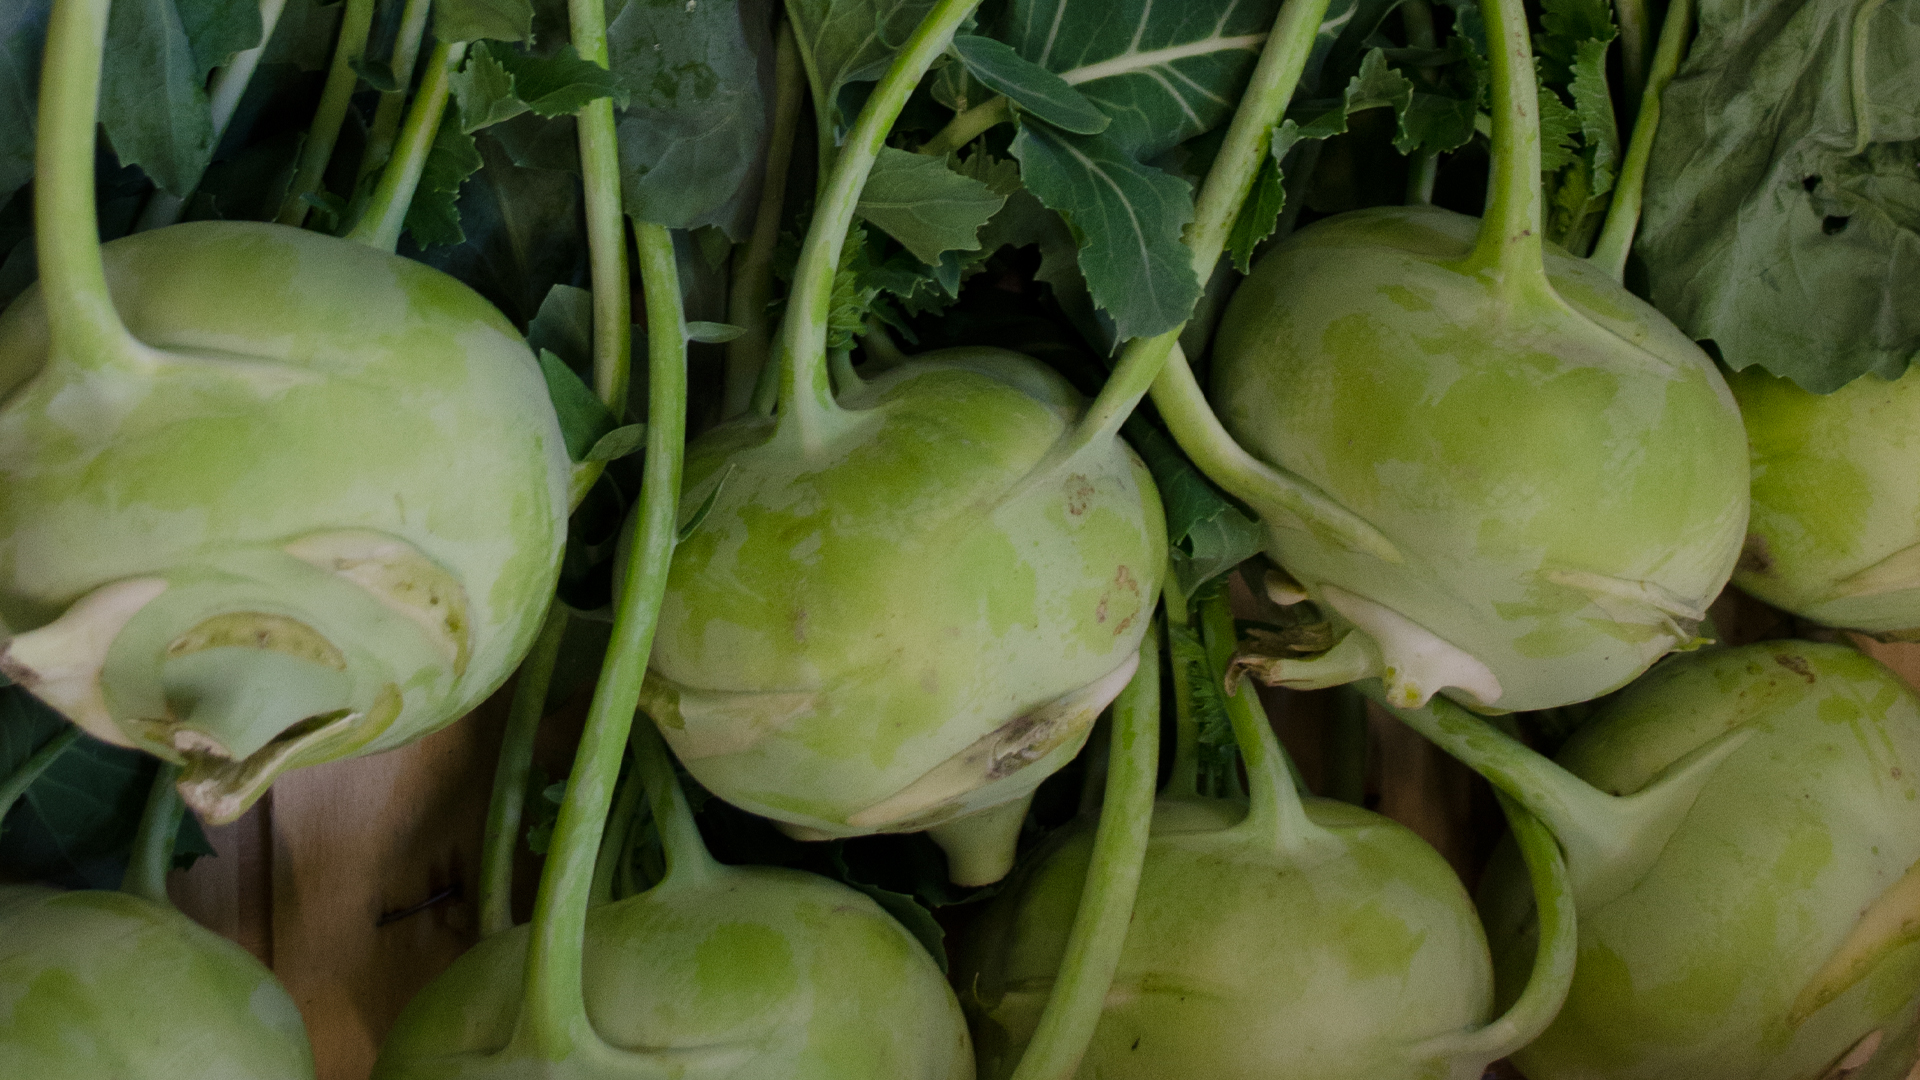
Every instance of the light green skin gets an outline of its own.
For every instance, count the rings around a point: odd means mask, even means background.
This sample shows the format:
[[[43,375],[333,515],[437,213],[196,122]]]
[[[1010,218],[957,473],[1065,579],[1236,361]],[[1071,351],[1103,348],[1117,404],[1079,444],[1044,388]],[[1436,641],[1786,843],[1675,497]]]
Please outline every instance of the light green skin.
[[[315,1065],[297,1006],[272,974],[242,947],[199,926],[173,908],[124,893],[99,891],[61,892],[37,886],[0,886],[0,1077],[33,1080],[312,1080]]]
[[[1751,445],[1753,510],[1746,547],[1732,580],[1742,589],[1775,606],[1826,625],[1905,637],[1920,629],[1920,443],[1920,376],[1912,372],[1890,381],[1869,373],[1828,395],[1815,395],[1755,367],[1727,377],[1746,424]]]
[[[1916,1059],[1915,1017],[1920,1005],[1920,944],[1894,944],[1862,978],[1796,1026],[1787,1021],[1797,997],[1847,938],[1863,911],[1920,859],[1920,702],[1896,676],[1868,658],[1844,647],[1783,641],[1676,656],[1628,689],[1567,744],[1558,760],[1575,774],[1609,793],[1636,792],[1682,755],[1743,723],[1755,734],[1717,769],[1671,841],[1633,889],[1594,910],[1578,911],[1579,953],[1572,989],[1555,1023],[1513,1059],[1531,1080],[1817,1080],[1863,1036],[1883,1030],[1881,1050],[1852,1080],[1903,1080]],[[1481,896],[1503,991],[1523,981],[1535,939],[1511,929],[1532,906],[1525,873],[1510,849],[1488,870]]]
[[[1245,808],[1223,800],[1160,800],[1126,942],[1103,1012],[1077,1076],[1091,1080],[1166,1080],[1173,1077],[1248,1080],[1478,1080],[1485,1060],[1452,1061],[1415,1052],[1417,1043],[1484,1024],[1492,1005],[1492,969],[1483,933],[1465,890],[1446,862],[1415,834],[1383,817],[1338,802],[1307,800],[1307,814],[1339,843],[1306,861],[1255,847],[1228,830]],[[1077,910],[1092,846],[1093,829],[1076,826],[1042,858],[1028,864],[972,927],[957,976],[972,1020],[982,1080],[1010,1077],[1040,1020]]]
[[[909,933],[863,894],[815,875],[780,869],[715,867],[711,877],[672,878],[651,891],[587,913],[583,975],[588,1019],[603,1040],[632,1054],[610,1075],[670,1080],[973,1080],[973,1057],[960,1008],[934,961]],[[529,928],[523,925],[480,942],[409,1004],[380,1052],[374,1080],[422,1080],[504,1074],[487,1056],[507,1047],[520,1011]]]
[[[1268,551],[1320,601],[1328,584],[1386,606],[1475,657],[1497,676],[1503,694],[1486,705],[1499,712],[1538,709],[1590,699],[1626,683],[1664,653],[1691,640],[1694,621],[1730,576],[1748,517],[1745,437],[1732,398],[1710,359],[1663,317],[1586,262],[1548,244],[1545,271],[1566,307],[1499,303],[1489,277],[1468,277],[1447,264],[1466,258],[1479,220],[1431,207],[1363,209],[1303,229],[1265,257],[1231,300],[1216,337],[1212,397],[1223,425],[1254,454],[1310,482],[1385,535],[1406,558],[1399,565],[1323,540],[1287,517],[1267,518]],[[1550,579],[1558,570],[1655,585],[1692,616]]]
[[[200,222],[148,232],[104,245],[107,279],[122,318],[136,338],[172,357],[156,378],[114,375],[103,384],[65,364],[47,365],[50,343],[38,286],[0,315],[0,636],[40,628],[97,587],[125,579],[158,576],[171,586],[144,614],[158,649],[210,609],[278,613],[323,630],[360,667],[349,673],[360,683],[392,684],[404,695],[399,716],[356,752],[368,753],[408,742],[453,721],[498,687],[528,648],[556,580],[566,526],[569,461],[538,366],[512,325],[482,297],[450,276],[414,261],[319,234],[261,223]],[[465,589],[468,656],[463,671],[366,591],[281,552],[288,540],[332,530],[368,530],[406,541]],[[159,653],[115,657],[123,678],[109,699],[122,730],[93,733],[175,757],[126,721],[153,716]]]
[[[1026,723],[1041,708],[1112,674],[1133,659],[1155,602],[1166,551],[1162,507],[1145,467],[1117,437],[1034,474],[1085,406],[1060,377],[1025,356],[994,349],[952,349],[921,356],[846,395],[824,444],[810,451],[769,419],[736,420],[690,443],[683,506],[688,518],[725,475],[711,511],[675,553],[643,702],[682,762],[707,789],[751,811],[830,836],[915,830],[1023,796],[1070,757],[1124,679],[1043,724]],[[917,780],[922,786],[884,807]]]

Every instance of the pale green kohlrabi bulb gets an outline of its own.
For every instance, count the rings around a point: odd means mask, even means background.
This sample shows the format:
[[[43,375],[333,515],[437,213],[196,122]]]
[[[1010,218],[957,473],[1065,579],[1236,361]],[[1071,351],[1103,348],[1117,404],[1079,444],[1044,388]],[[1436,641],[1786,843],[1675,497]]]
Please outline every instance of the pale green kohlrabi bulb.
[[[676,869],[647,893],[590,909],[585,925],[583,978],[587,1016],[599,1038],[619,1052],[590,1075],[684,1080],[973,1080],[973,1057],[960,1008],[933,959],[913,936],[865,895],[816,875],[786,869],[723,867],[703,857],[697,865]],[[430,1080],[530,1074],[490,1068],[487,1056],[508,1047],[521,1015],[530,927],[524,925],[483,940],[409,1004],[380,1052],[374,1080]]]
[[[1436,208],[1365,209],[1316,223],[1276,247],[1237,290],[1216,336],[1212,399],[1224,426],[1256,456],[1303,481],[1382,536],[1398,561],[1356,548],[1289,514],[1263,512],[1270,552],[1347,636],[1294,685],[1328,685],[1371,676],[1383,678],[1395,705],[1414,706],[1436,691],[1486,712],[1539,709],[1589,699],[1625,684],[1664,653],[1695,641],[1694,629],[1731,572],[1747,522],[1746,440],[1731,396],[1709,357],[1662,317],[1585,261],[1548,245],[1542,288],[1503,292],[1499,272],[1465,269],[1480,221]]]
[[[13,1080],[312,1080],[315,1065],[298,1009],[273,975],[242,947],[199,926],[171,907],[122,892],[90,891],[61,892],[37,886],[0,886],[0,1075]]]
[[[684,506],[712,506],[676,551],[643,702],[686,767],[707,789],[808,839],[927,829],[946,847],[954,880],[981,885],[1005,874],[1031,792],[1081,747],[1095,718],[1130,678],[1158,590],[1167,549],[1160,500],[1144,467],[1124,442],[1107,437],[1064,457],[1056,452],[1085,407],[1058,375],[1022,355],[991,349],[955,349],[923,355],[843,395],[819,433],[764,417],[735,421],[689,445]]]
[[[1747,427],[1752,453],[1752,519],[1733,583],[1768,603],[1822,624],[1910,641],[1920,631],[1920,445],[1920,376],[1911,371],[1894,381],[1869,373],[1827,395],[1817,395],[1753,366],[1728,378]]]
[[[1158,802],[1134,911],[1113,985],[1077,1076],[1086,1080],[1476,1080],[1497,1051],[1476,1056],[1452,1038],[1487,1021],[1493,1006],[1493,972],[1483,931],[1463,885],[1445,861],[1414,833],[1383,817],[1326,799],[1305,802],[1314,842],[1289,851],[1246,835],[1244,803],[1171,797]],[[1050,995],[1079,903],[1094,830],[1076,824],[1021,869],[968,932],[956,977],[971,1017],[982,1080],[1006,1080],[1032,1038]]]
[[[511,324],[478,294],[440,271],[357,243],[260,223],[200,222],[143,233],[103,247],[113,302],[142,351],[137,366],[101,366],[65,356],[50,340],[43,297],[37,286],[0,316],[0,669],[98,738],[184,763],[181,794],[208,821],[237,817],[284,769],[397,746],[455,720],[503,682],[530,643],[555,583],[566,521],[569,462],[537,364]]]
[[[1571,991],[1555,1022],[1514,1060],[1531,1080],[1906,1080],[1915,1066],[1920,993],[1920,699],[1892,672],[1847,647],[1793,641],[1774,641],[1671,658],[1614,699],[1563,747],[1558,762],[1602,791],[1629,795],[1667,775],[1671,765],[1730,731],[1745,732],[1745,741],[1716,766],[1682,821],[1637,880],[1607,902],[1578,910],[1579,959]],[[1497,858],[1482,885],[1482,899],[1503,985],[1531,956],[1532,936],[1512,929],[1527,911],[1526,881],[1515,860]]]

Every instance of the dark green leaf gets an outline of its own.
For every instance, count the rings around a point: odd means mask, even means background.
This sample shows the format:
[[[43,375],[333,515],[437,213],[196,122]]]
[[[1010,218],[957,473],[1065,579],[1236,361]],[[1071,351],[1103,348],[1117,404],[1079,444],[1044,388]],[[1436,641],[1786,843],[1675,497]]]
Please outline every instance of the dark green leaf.
[[[772,48],[766,0],[702,0],[697,4],[630,2],[608,29],[613,74],[631,98],[618,126],[623,187],[627,213],[638,220],[689,229],[716,224],[735,240],[746,237],[764,153],[769,120]]]
[[[1023,182],[1034,195],[1065,218],[1079,243],[1078,263],[1095,304],[1113,317],[1120,340],[1166,332],[1186,320],[1202,289],[1180,235],[1193,213],[1192,191],[1184,181],[1142,164],[1105,135],[1085,136],[1058,132],[1040,123],[1027,123],[1013,141],[1012,152],[1021,162]]]
[[[730,464],[712,483],[711,487],[694,512],[678,530],[676,536],[676,543],[683,543],[696,532],[708,517],[721,491],[734,474],[735,466]]]
[[[289,64],[302,71],[322,71],[327,68],[335,43],[344,4],[322,0],[286,0],[282,13],[262,54],[260,65]]]
[[[1581,131],[1581,118],[1549,87],[1541,86],[1538,90],[1541,167],[1543,175],[1550,175],[1575,161],[1577,157],[1576,138]]]
[[[786,7],[800,50],[813,58],[809,70],[818,100],[826,103],[835,134],[845,130],[853,118],[841,111],[842,91],[851,83],[878,80],[894,56],[932,6],[932,0],[789,0]]]
[[[1228,237],[1227,249],[1237,270],[1244,274],[1250,271],[1253,254],[1258,245],[1274,232],[1285,203],[1285,190],[1279,163],[1269,154],[1262,160],[1249,196],[1239,211]]]
[[[528,345],[536,351],[550,350],[578,372],[590,369],[592,353],[592,293],[587,289],[564,284],[556,284],[551,287],[527,331]]]
[[[613,96],[617,107],[625,107],[628,96],[609,69],[581,58],[569,43],[547,56],[530,55],[503,45],[493,45],[490,50],[512,75],[515,93],[536,114],[548,118],[574,113],[591,101]]]
[[[506,120],[527,111],[529,107],[517,93],[515,76],[490,49],[483,46],[471,49],[466,63],[450,79],[452,93],[457,103],[463,132],[470,133]]]
[[[1056,74],[1021,57],[1012,47],[991,38],[974,35],[956,35],[952,44],[955,52],[981,84],[1006,97],[1026,112],[1068,132],[1083,134],[1096,134],[1106,129],[1111,122],[1093,103]]]
[[[859,200],[857,211],[862,218],[886,231],[925,263],[935,264],[944,251],[979,249],[978,231],[1006,201],[986,184],[951,170],[943,159],[882,146]]]
[[[1191,596],[1208,582],[1261,551],[1264,538],[1259,525],[1238,509],[1191,463],[1168,436],[1140,419],[1129,420],[1125,434],[1152,474],[1163,501],[1174,568],[1183,591]]]
[[[603,436],[587,451],[582,460],[588,462],[603,462],[616,460],[637,452],[644,446],[646,426],[643,422],[617,427]]]
[[[1593,196],[1597,198],[1611,192],[1620,154],[1619,132],[1606,75],[1606,61],[1609,42],[1590,38],[1580,44],[1572,70],[1573,77],[1570,85],[1576,113],[1580,120],[1582,141],[1593,178]]]
[[[0,7],[0,203],[8,199],[31,178],[41,52],[52,0],[25,0]]]
[[[203,82],[210,71],[229,62],[235,53],[258,46],[261,42],[262,24],[259,0],[173,0],[194,57],[196,80]]]
[[[512,164],[528,169],[541,169],[580,174],[577,126],[573,117],[565,116],[545,119],[528,112],[491,127],[489,133],[505,151]]]
[[[456,42],[488,39],[511,42],[529,40],[534,11],[530,0],[436,0],[433,7],[433,30],[435,37],[443,41]]]
[[[425,163],[419,184],[405,218],[406,230],[421,248],[458,244],[465,238],[456,204],[461,185],[483,165],[472,135],[463,130],[457,105],[450,103],[436,134],[436,138]]]
[[[1464,146],[1474,136],[1477,101],[1422,91],[1416,88],[1401,122],[1405,136],[1418,147],[1441,154]]]
[[[1589,41],[1610,42],[1616,35],[1609,0],[1542,0],[1540,19],[1543,32],[1535,35],[1535,48],[1547,80],[1556,84],[1565,84],[1581,44]]]
[[[912,895],[863,881],[847,863],[843,845],[838,845],[833,856],[834,864],[844,882],[869,897],[911,933],[938,965],[943,975],[949,970],[944,930],[929,910]]]
[[[686,326],[687,340],[704,343],[723,343],[734,340],[745,333],[745,328],[729,324],[705,321],[689,321]]]
[[[613,415],[578,374],[550,350],[540,349],[539,359],[550,397],[557,413],[570,459],[576,462],[588,460],[588,454],[618,427]]]
[[[350,68],[374,90],[383,93],[392,93],[400,89],[396,75],[388,61],[363,56],[349,60]]]
[[[111,6],[101,87],[100,119],[122,164],[137,165],[162,188],[182,198],[192,192],[209,162],[213,147],[211,119],[202,76],[172,0],[119,0]]]
[[[994,36],[1008,43],[1026,60],[1061,76],[1113,120],[1103,136],[1128,153],[1145,159],[1226,122],[1252,70],[1278,7],[1277,0],[1187,0],[1181,3],[1128,0],[1077,3],[1070,0],[1012,0]]]
[[[499,126],[472,135],[485,166],[462,186],[457,205],[461,229],[468,239],[458,245],[435,247],[421,254],[425,261],[471,285],[519,325],[527,325],[537,314],[554,284],[578,281],[585,272],[586,248],[580,216],[580,181],[576,174],[545,169],[518,167],[495,134]],[[545,126],[559,126],[563,121],[529,120]]]

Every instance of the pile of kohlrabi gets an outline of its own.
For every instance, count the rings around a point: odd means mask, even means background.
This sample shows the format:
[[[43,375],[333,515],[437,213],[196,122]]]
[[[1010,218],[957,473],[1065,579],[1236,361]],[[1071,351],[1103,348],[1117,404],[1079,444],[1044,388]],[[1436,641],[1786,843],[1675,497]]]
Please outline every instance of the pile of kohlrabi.
[[[1920,699],[1896,671],[1920,627],[1920,396],[1907,369],[1920,338],[1920,16],[1906,0],[1444,0],[688,0],[17,0],[0,26],[0,1077],[275,1078],[338,1074],[333,1047],[258,959],[173,908],[168,886],[286,772],[401,747],[506,697],[486,819],[445,825],[483,840],[451,903],[472,906],[472,946],[395,1015],[364,1015],[379,1079],[753,1080],[1912,1080],[1920,1047]],[[1453,801],[1409,761],[1405,735],[1458,760]]]

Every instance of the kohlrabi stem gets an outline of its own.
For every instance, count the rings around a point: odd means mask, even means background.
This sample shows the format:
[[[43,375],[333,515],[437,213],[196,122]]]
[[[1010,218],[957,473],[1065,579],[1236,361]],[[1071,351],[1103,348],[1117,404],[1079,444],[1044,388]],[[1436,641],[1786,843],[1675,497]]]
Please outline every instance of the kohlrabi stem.
[[[77,741],[81,730],[67,723],[61,731],[35,751],[11,774],[0,780],[0,825],[6,817],[18,801],[56,759]]]
[[[919,149],[920,153],[943,157],[963,147],[994,126],[1012,119],[1011,102],[1003,96],[996,96],[983,103],[956,114],[947,126]]]
[[[746,243],[735,249],[729,300],[729,320],[745,332],[727,344],[722,418],[736,417],[754,407],[755,389],[771,358],[769,307],[773,292],[773,261],[783,217],[788,172],[805,97],[805,75],[791,23],[783,18],[776,35],[773,125],[752,232]]]
[[[1667,11],[1630,140],[1601,233],[1589,259],[1618,282],[1624,281],[1625,267],[1640,217],[1647,169],[1661,114],[1661,100],[1681,61],[1691,29],[1693,0],[1672,0]]]
[[[1170,666],[1174,707],[1174,757],[1165,794],[1170,797],[1195,797],[1199,796],[1199,726],[1189,665],[1182,661],[1177,650],[1173,650],[1173,661]],[[1163,586],[1162,600],[1167,626],[1165,636],[1169,642],[1176,640],[1176,634],[1192,633],[1191,616],[1185,597],[1170,587]],[[1163,579],[1171,586],[1173,576],[1170,570]]]
[[[897,55],[865,104],[834,161],[798,259],[794,282],[781,326],[779,350],[783,376],[778,407],[781,427],[793,426],[802,445],[813,445],[825,435],[822,429],[838,411],[827,374],[826,339],[835,276],[861,192],[895,119],[934,60],[947,48],[959,24],[970,15],[981,0],[937,0]],[[817,120],[824,131],[832,125],[829,112],[822,111]]]
[[[1648,0],[1614,0],[1615,21],[1618,25],[1622,64],[1622,88],[1627,101],[1632,102],[1641,100],[1648,77],[1647,45],[1651,30],[1651,19]]]
[[[569,619],[567,606],[555,598],[530,651],[519,669],[495,773],[484,834],[478,905],[481,935],[490,936],[514,926],[511,909],[513,876],[535,743],[553,673]]]
[[[632,530],[617,596],[612,634],[559,814],[536,901],[516,1048],[556,1061],[577,1049],[589,1054],[609,1051],[587,1019],[582,978],[585,918],[591,897],[593,866],[639,698],[676,537],[685,434],[686,396],[686,348],[685,323],[672,238],[665,226],[636,223],[635,230],[649,329],[648,425],[640,504],[629,524]]]
[[[117,314],[107,288],[96,220],[94,176],[95,120],[110,0],[56,0],[49,18],[43,58],[35,147],[34,221],[39,274],[52,344],[53,360],[96,372],[142,373],[154,367],[154,353],[131,335]]]
[[[1221,257],[1230,230],[1252,188],[1270,146],[1273,129],[1281,120],[1300,78],[1328,6],[1328,0],[1284,0],[1263,51],[1196,200],[1194,217],[1183,239],[1190,253],[1191,272],[1202,282],[1208,281]],[[1185,322],[1155,337],[1134,339],[1127,344],[1113,372],[1081,419],[1061,452],[1071,453],[1086,445],[1107,443],[1167,365]]]
[[[1545,275],[1537,85],[1523,0],[1480,0],[1488,31],[1491,74],[1492,160],[1486,210],[1482,218],[1473,250],[1457,268],[1466,273],[1491,275],[1497,293],[1511,305],[1552,292]]]
[[[668,748],[651,721],[643,717],[634,726],[631,738],[636,757],[637,775],[644,790],[661,844],[666,868],[661,884],[691,882],[707,877],[720,867],[706,848],[674,769]]]
[[[1236,828],[1270,849],[1299,855],[1326,839],[1326,833],[1308,818],[1288,761],[1250,679],[1240,676],[1225,696],[1225,705],[1245,768],[1248,786],[1249,808],[1247,817]],[[1220,590],[1200,603],[1200,617],[1209,661],[1207,677],[1223,680],[1236,645],[1236,632],[1227,590]]]
[[[321,97],[301,150],[294,177],[276,218],[277,223],[298,227],[303,224],[311,207],[305,197],[321,190],[323,179],[358,82],[358,75],[353,66],[364,54],[374,12],[374,0],[346,0],[338,38]]]
[[[1431,205],[1437,175],[1438,155],[1430,148],[1420,147],[1408,155],[1408,176],[1405,198],[1407,205]],[[1408,48],[1419,50],[1434,50],[1437,42],[1431,5],[1424,0],[1404,0],[1400,8]],[[1431,67],[1422,67],[1416,72],[1424,84],[1431,86],[1437,81],[1437,74]]]
[[[1443,1056],[1471,1063],[1475,1072],[1530,1043],[1553,1021],[1563,1006],[1572,982],[1577,958],[1576,904],[1564,856],[1552,833],[1534,816],[1504,793],[1495,791],[1526,865],[1535,898],[1539,938],[1527,985],[1505,1014],[1478,1030],[1439,1037],[1427,1046],[1421,1056]]]
[[[168,903],[166,879],[171,866],[175,841],[185,809],[175,787],[181,767],[162,760],[158,766],[134,840],[129,861],[121,886],[122,891],[162,904]]]
[[[1159,636],[1156,623],[1150,620],[1139,650],[1139,664],[1131,681],[1114,703],[1105,794],[1085,883],[1051,995],[1011,1080],[1069,1080],[1074,1076],[1098,1023],[1126,941],[1149,838],[1157,773],[1159,730]]]
[[[393,158],[387,163],[365,213],[344,238],[390,252],[395,250],[404,227],[406,215],[437,134],[448,102],[451,76],[465,55],[468,44],[439,42],[429,55],[427,71],[408,113]]]
[[[217,147],[226,130],[269,42],[284,8],[286,0],[259,0],[262,34],[260,44],[238,53],[214,75],[208,90],[212,140]],[[177,223],[185,207],[186,199],[156,186],[143,209],[133,231],[144,231]]]
[[[390,58],[390,66],[397,89],[381,93],[368,134],[357,176],[356,196],[359,184],[384,166],[391,156],[403,118],[420,46],[424,37],[432,0],[406,0]]]
[[[641,781],[636,767],[628,767],[621,775],[617,784],[612,807],[596,858],[590,903],[596,907],[614,900],[614,889],[621,865],[631,856],[630,837],[636,814],[643,800],[645,786]],[[637,721],[632,730],[639,732],[649,725]],[[630,752],[634,747],[630,736]]]

